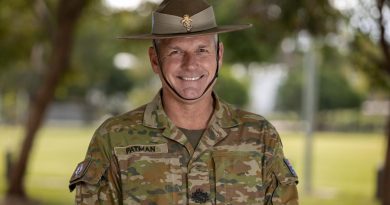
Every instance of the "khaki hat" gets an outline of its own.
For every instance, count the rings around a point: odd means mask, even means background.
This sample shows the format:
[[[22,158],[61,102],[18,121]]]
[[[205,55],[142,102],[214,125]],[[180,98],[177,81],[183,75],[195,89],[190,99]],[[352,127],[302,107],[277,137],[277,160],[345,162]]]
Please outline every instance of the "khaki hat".
[[[217,26],[215,18],[214,11],[211,5],[204,0],[164,0],[159,6],[156,11],[153,12],[152,17],[152,32],[147,34],[143,34],[117,37],[120,39],[159,39],[192,36],[212,34],[223,33],[246,29],[251,27],[251,24],[233,25]]]

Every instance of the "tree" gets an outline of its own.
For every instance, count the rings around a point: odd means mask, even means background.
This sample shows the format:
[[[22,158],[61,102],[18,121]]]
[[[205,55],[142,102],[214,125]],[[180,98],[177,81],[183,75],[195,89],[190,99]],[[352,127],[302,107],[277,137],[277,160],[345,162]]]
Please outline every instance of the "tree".
[[[381,92],[389,101],[390,81],[390,44],[386,36],[386,29],[390,29],[385,27],[389,24],[389,19],[385,19],[385,12],[389,10],[390,6],[390,0],[377,0],[373,1],[360,1],[360,6],[364,8],[366,13],[371,13],[369,11],[375,11],[376,15],[372,15],[358,19],[370,20],[377,25],[368,31],[359,27],[356,29],[354,39],[350,46],[351,46],[351,57],[352,61],[368,78],[371,85],[371,89],[377,92]],[[379,185],[383,191],[381,198],[382,205],[390,205],[390,114],[387,118],[385,128],[385,134],[387,142],[387,148],[385,156],[385,160],[383,181],[381,181]],[[372,36],[374,32],[375,37]]]
[[[390,6],[390,0],[377,0],[377,6],[379,11],[379,15],[378,22],[380,33],[380,46],[383,56],[383,63],[379,68],[384,74],[390,78],[390,47],[389,43],[386,39],[386,22],[384,18],[385,6],[388,10]],[[387,118],[387,122],[385,130],[387,137],[387,148],[385,162],[384,172],[383,193],[383,197],[382,201],[383,205],[390,205],[390,113]],[[385,2],[387,5],[386,7]]]
[[[18,198],[26,199],[27,197],[24,188],[24,178],[29,157],[33,144],[36,133],[41,125],[45,111],[53,96],[56,88],[61,78],[68,68],[70,55],[72,48],[73,37],[76,26],[77,23],[83,10],[89,1],[87,0],[62,0],[58,3],[56,15],[56,21],[53,26],[48,22],[46,29],[52,34],[51,43],[51,55],[47,65],[48,70],[44,81],[39,88],[31,104],[26,124],[25,135],[21,151],[19,158],[12,168],[11,178],[9,181],[9,187],[7,191],[7,199]],[[44,0],[36,0],[34,4],[45,4]],[[43,15],[43,20],[48,20],[45,15],[49,13],[45,12],[43,13],[37,13]]]
[[[284,0],[267,0],[263,1],[253,0],[245,0],[241,1],[231,0],[212,1],[217,14],[218,24],[223,25],[235,23],[249,23],[253,24],[253,28],[240,32],[236,32],[220,35],[223,41],[226,49],[224,60],[229,63],[236,62],[241,62],[247,64],[251,62],[275,61],[280,51],[279,46],[285,37],[293,37],[303,30],[307,31],[314,36],[322,37],[329,33],[337,31],[337,21],[342,17],[339,11],[331,6],[328,0],[313,1],[307,0],[288,1]]]

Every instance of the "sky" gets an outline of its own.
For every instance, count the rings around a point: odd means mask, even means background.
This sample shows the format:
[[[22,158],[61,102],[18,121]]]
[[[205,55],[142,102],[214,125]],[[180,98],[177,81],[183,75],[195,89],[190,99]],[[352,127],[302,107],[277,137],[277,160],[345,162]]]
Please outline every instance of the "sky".
[[[357,6],[358,2],[358,0],[329,0],[330,3],[336,8],[340,10],[345,10],[353,8]]]
[[[138,8],[138,7],[142,2],[147,1],[158,3],[162,1],[163,0],[104,0],[105,4],[110,7],[114,9],[115,9],[134,10]]]

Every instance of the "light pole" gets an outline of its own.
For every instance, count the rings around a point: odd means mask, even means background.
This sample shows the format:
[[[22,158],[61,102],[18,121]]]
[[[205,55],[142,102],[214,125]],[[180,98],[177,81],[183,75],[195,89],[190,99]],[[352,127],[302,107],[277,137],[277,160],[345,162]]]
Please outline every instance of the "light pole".
[[[304,192],[308,194],[312,193],[312,172],[313,150],[313,138],[315,123],[315,118],[317,107],[317,93],[318,88],[317,79],[317,66],[316,49],[315,44],[311,36],[306,32],[301,32],[298,36],[298,41],[300,48],[304,53],[303,62],[304,71],[303,73],[304,77],[303,90],[303,102],[305,138],[304,151],[304,173],[303,177],[304,185]]]

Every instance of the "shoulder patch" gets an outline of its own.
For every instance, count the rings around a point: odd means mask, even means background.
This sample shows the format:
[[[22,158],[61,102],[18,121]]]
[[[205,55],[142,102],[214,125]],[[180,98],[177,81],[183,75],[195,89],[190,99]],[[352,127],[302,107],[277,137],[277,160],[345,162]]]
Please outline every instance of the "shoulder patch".
[[[69,183],[69,187],[70,191],[73,191],[77,184],[82,182],[88,184],[95,185],[99,183],[101,181],[102,177],[106,171],[109,166],[108,164],[104,164],[92,158],[87,158],[82,162],[78,164],[74,172],[73,173]]]
[[[76,180],[83,176],[86,172],[87,169],[90,165],[91,161],[90,159],[88,160],[84,160],[84,161],[79,163],[76,168],[75,171],[74,171],[70,181],[71,181],[71,182]]]
[[[283,160],[285,165],[286,165],[290,172],[294,177],[297,177],[297,175],[291,164],[287,158],[284,158]]]

